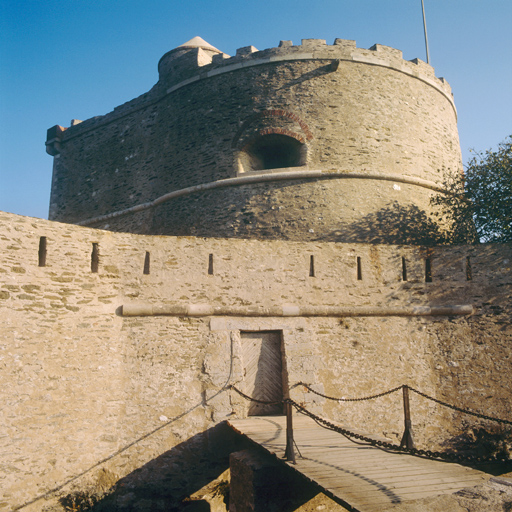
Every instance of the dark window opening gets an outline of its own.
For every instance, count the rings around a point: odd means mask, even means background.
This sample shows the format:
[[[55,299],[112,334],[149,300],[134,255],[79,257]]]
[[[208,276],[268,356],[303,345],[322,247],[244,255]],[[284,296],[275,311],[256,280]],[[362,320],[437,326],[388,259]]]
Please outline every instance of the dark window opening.
[[[209,254],[208,269],[208,273],[209,275],[213,275],[214,271],[213,270],[213,254]]]
[[[466,279],[469,280],[467,281],[472,280],[472,270],[471,263],[469,255],[467,258],[466,256]]]
[[[91,264],[91,271],[92,273],[96,273],[98,272],[99,264],[99,244],[97,243],[92,243]]]
[[[403,281],[407,281],[407,270],[406,261],[405,257],[402,257],[402,279]]]
[[[143,274],[148,275],[150,274],[150,254],[151,253],[147,252],[145,254],[144,266],[143,270]]]
[[[311,277],[315,277],[314,257],[312,254],[310,257],[310,267],[309,276]]]
[[[432,265],[431,258],[426,258],[425,263],[425,282],[432,282]]]
[[[359,257],[357,257],[357,280],[362,280],[362,269],[361,258]]]
[[[251,143],[241,152],[240,159],[244,171],[258,171],[283,168],[294,167],[305,165],[305,145],[292,137],[279,134],[270,134],[259,137]]]
[[[40,238],[38,256],[38,267],[42,267],[46,266],[47,246],[47,237],[43,236],[41,237]]]

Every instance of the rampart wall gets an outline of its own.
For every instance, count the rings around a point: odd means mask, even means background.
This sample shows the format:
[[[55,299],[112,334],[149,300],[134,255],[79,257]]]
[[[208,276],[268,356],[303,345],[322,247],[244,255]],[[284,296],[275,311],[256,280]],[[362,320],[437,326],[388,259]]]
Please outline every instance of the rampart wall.
[[[304,40],[300,46],[287,45],[262,51],[249,47],[241,49],[235,57],[202,55],[203,49],[174,50],[160,60],[160,82],[149,92],[103,116],[62,129],[57,127],[49,134],[48,149],[55,156],[50,219],[77,223],[153,201],[170,192],[262,171],[257,155],[260,141],[269,136],[277,137],[295,157],[275,165],[286,171],[335,170],[350,173],[366,173],[366,179],[349,179],[345,176],[321,180],[289,175],[289,179],[252,186],[243,185],[202,193],[198,192],[162,203],[157,207],[89,225],[113,230],[153,234],[357,242],[383,241],[401,243],[375,222],[376,217],[397,218],[397,206],[408,211],[410,217],[430,214],[431,188],[414,184],[400,185],[401,178],[426,180],[431,186],[440,183],[445,173],[461,169],[455,110],[449,84],[435,77],[433,69],[421,61],[404,61],[400,51],[380,45],[367,49],[356,48],[355,42],[338,40],[331,46],[320,40]],[[372,176],[378,173],[397,177],[397,182],[376,181]],[[348,227],[358,223],[365,225],[356,233]]]
[[[228,380],[244,390],[244,363],[241,350],[241,331],[281,331],[289,384],[305,381],[328,394],[349,397],[369,395],[406,383],[435,397],[506,419],[509,414],[512,270],[512,246],[433,247],[160,237],[115,233],[2,213],[0,217],[0,399],[2,410],[0,480],[0,505],[6,508],[20,505],[82,474],[60,492],[94,481],[101,469],[118,478],[131,474],[139,480],[151,469],[158,479],[151,484],[178,495],[199,469],[197,454],[206,451],[211,427],[232,415],[244,417],[248,406],[237,394],[222,389]],[[354,427],[398,439],[402,431],[401,401],[397,394],[371,402],[341,405],[322,401],[296,387],[291,389],[291,396],[316,411]],[[444,438],[461,426],[461,417],[419,397],[412,397],[413,424],[418,443],[423,446]],[[473,314],[424,315],[430,307],[472,305]],[[42,510],[40,500],[24,510]],[[135,492],[126,487],[127,504]]]

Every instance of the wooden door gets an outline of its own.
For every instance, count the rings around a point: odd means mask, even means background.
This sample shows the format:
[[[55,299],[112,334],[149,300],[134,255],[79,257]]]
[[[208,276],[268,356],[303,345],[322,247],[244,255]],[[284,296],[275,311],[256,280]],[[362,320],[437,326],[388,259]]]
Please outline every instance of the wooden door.
[[[258,332],[241,332],[242,351],[245,373],[245,390],[248,395],[259,400],[268,401],[281,401],[283,397],[283,375],[281,331],[262,331]],[[249,402],[248,415],[262,415],[283,414],[283,404],[266,405],[255,402]]]

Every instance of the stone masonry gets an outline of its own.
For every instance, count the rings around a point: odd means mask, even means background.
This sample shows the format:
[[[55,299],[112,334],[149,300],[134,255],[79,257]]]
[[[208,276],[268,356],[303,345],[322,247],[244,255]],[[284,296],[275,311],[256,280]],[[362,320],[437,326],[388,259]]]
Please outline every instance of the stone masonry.
[[[242,48],[231,58],[196,37],[195,44],[185,44],[164,55],[159,64],[160,80],[149,92],[105,115],[64,128],[57,126],[48,131],[47,150],[55,157],[50,219],[78,223],[111,230],[151,234],[238,237],[242,238],[404,243],[398,232],[397,218],[416,226],[430,221],[430,200],[446,172],[462,169],[454,104],[449,84],[435,77],[433,68],[418,60],[405,62],[400,51],[377,44],[368,50],[355,47],[355,42],[338,39],[331,46],[320,40],[305,40],[297,47],[282,42],[280,47],[259,51],[252,47]],[[130,214],[111,217],[111,213],[134,209]],[[174,193],[180,197],[161,201],[162,196]],[[311,171],[322,173],[321,177],[308,175]]]
[[[371,402],[336,403],[307,392],[301,381],[328,395],[351,398],[372,395],[405,383],[445,402],[507,419],[511,386],[512,245],[436,246],[446,226],[432,215],[430,196],[444,192],[439,184],[446,172],[461,170],[455,108],[449,85],[421,60],[404,61],[400,51],[380,45],[360,50],[353,41],[303,40],[299,46],[283,40],[278,47],[261,51],[244,46],[231,58],[198,37],[164,55],[159,63],[159,81],[150,91],[102,116],[49,129],[46,148],[55,159],[49,221],[0,213],[0,510],[57,511],[59,498],[116,484],[116,510],[171,510],[217,476],[208,472],[216,453],[241,450],[222,433],[224,419],[249,415],[248,402],[227,387],[231,383],[250,394],[246,340],[260,331],[279,341],[283,394],[334,421],[399,442],[403,429],[401,396],[392,394]],[[420,447],[435,448],[464,429],[481,423],[413,394],[411,404],[415,440]]]
[[[244,362],[241,357],[240,332],[273,330],[282,331],[288,383],[309,382],[319,390],[335,396],[364,396],[407,383],[437,397],[505,418],[509,412],[511,320],[510,315],[512,249],[511,245],[426,248],[407,246],[163,237],[115,233],[8,214],[0,215],[0,345],[3,419],[0,506],[20,505],[91,468],[100,461],[109,459],[74,483],[83,486],[103,468],[121,478],[184,443],[207,443],[210,428],[234,414],[244,418],[248,404],[236,394],[222,389],[228,381],[244,389]],[[402,431],[402,403],[397,395],[369,403],[333,404],[292,386],[291,397],[316,411],[341,422],[398,440]],[[428,445],[460,429],[462,417],[415,396],[412,405],[415,434],[420,445]],[[404,316],[414,308],[471,304],[473,315]],[[164,470],[169,493],[178,493],[195,474],[186,474],[180,465],[172,464]],[[283,316],[283,310],[293,315],[293,305],[304,310],[346,310],[321,316]],[[432,282],[425,282],[425,259],[431,258]],[[98,254],[97,273],[91,270],[93,243]],[[41,237],[45,237],[44,266],[40,266]],[[39,502],[26,510],[42,510]],[[221,316],[204,307],[220,308]]]

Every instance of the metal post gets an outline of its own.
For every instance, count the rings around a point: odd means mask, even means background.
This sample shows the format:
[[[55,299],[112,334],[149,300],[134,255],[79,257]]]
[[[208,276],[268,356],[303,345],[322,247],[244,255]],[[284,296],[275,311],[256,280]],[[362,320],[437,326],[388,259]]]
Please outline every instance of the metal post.
[[[286,400],[286,417],[287,421],[286,432],[286,442],[285,459],[290,462],[296,464],[294,449],[293,431],[292,416],[292,406],[290,402]]]
[[[403,394],[404,418],[405,430],[400,444],[400,448],[406,447],[407,449],[411,449],[415,448],[412,433],[412,426],[410,414],[409,389],[407,385],[402,385]]]
[[[427,31],[426,21],[424,5],[424,0],[421,0],[422,7],[423,21],[424,29],[424,33],[426,49],[426,54],[427,64],[429,64],[430,63],[429,54],[428,42]]]

